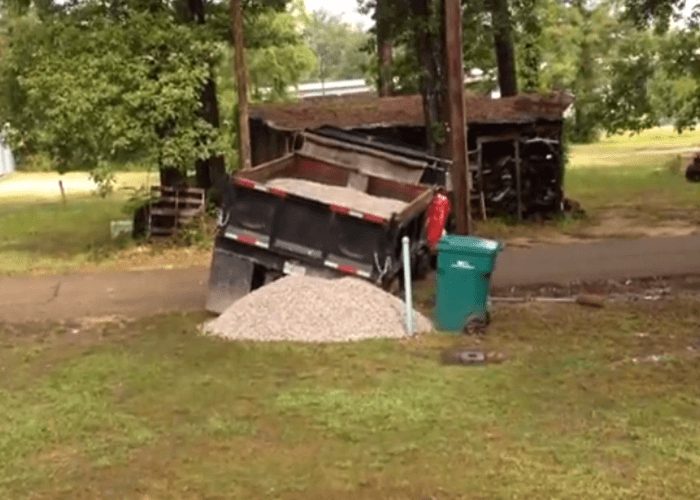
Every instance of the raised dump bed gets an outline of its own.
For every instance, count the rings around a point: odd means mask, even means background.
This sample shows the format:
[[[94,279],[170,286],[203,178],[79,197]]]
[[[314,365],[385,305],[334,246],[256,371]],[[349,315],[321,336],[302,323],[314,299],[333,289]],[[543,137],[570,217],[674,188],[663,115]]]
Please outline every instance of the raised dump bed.
[[[412,264],[419,274],[427,268],[429,257],[424,238],[425,212],[433,197],[432,188],[423,185],[410,184],[366,174],[359,168],[352,168],[306,154],[298,152],[234,176],[224,195],[224,207],[220,230],[216,242],[211,274],[208,309],[220,313],[233,302],[250,291],[285,274],[332,275],[353,275],[373,282],[387,289],[395,286],[402,268],[401,243],[402,236],[410,236],[412,243]]]

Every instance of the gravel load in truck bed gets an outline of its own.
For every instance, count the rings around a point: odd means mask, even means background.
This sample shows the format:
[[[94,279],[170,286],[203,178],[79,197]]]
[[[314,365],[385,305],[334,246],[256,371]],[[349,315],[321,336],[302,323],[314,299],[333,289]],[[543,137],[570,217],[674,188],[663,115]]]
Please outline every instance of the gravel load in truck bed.
[[[368,282],[353,278],[329,280],[315,277],[289,276],[258,289],[235,303],[219,317],[203,326],[205,333],[232,340],[275,341],[285,341],[319,343],[344,342],[378,338],[406,338],[404,315],[404,305],[401,300]],[[415,313],[416,332],[423,333],[432,330],[431,322],[421,314]]]
[[[336,186],[295,178],[276,178],[267,182],[267,187],[281,189],[297,195],[327,203],[335,204],[363,212],[388,218],[394,213],[399,213],[407,206],[406,202],[390,198],[376,197],[350,187]]]

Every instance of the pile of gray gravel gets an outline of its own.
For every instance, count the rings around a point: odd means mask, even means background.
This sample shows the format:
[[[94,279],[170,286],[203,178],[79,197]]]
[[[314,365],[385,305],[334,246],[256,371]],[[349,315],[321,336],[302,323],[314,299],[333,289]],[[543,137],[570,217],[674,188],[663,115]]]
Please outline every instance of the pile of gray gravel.
[[[289,276],[256,290],[234,304],[218,318],[203,326],[205,333],[232,340],[275,341],[286,341],[320,343],[345,342],[379,338],[406,338],[403,301],[368,282],[353,278],[330,280],[315,277]],[[415,316],[416,331],[422,333],[432,331],[432,322],[417,312]]]
[[[395,213],[399,213],[407,206],[406,202],[396,199],[373,196],[351,187],[336,186],[295,178],[275,178],[266,183],[268,187],[281,189],[297,195],[327,203],[339,205],[363,212],[389,218]]]

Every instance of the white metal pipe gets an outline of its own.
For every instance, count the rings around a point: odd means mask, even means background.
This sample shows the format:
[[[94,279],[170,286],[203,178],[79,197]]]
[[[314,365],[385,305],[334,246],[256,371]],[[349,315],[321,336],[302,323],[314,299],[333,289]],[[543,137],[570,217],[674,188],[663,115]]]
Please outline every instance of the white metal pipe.
[[[411,265],[410,246],[410,240],[408,236],[404,236],[402,239],[403,257],[404,279],[406,319],[406,329],[408,334],[412,336],[415,332],[414,325],[414,315],[413,310],[412,287]]]

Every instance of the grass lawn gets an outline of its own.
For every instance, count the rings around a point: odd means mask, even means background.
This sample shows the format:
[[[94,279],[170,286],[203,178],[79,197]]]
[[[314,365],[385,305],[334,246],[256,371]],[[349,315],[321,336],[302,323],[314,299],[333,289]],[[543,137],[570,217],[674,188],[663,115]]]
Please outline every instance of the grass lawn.
[[[684,151],[700,149],[700,130],[689,131],[679,134],[671,127],[658,127],[635,134],[623,134],[604,137],[596,143],[581,145],[574,145],[571,149],[571,168],[600,166],[601,167],[636,166],[642,164],[650,165],[661,164],[668,159],[669,154],[683,154]]]
[[[700,149],[700,130],[679,135],[667,128],[648,130],[639,136],[613,136],[593,145],[581,145],[572,148],[570,167],[567,172],[566,183],[567,195],[581,202],[590,215],[589,223],[604,224],[606,219],[616,218],[623,224],[650,229],[653,235],[653,227],[677,227],[683,230],[700,227],[700,184],[686,182],[678,148],[690,148]]]
[[[140,246],[126,238],[111,240],[110,221],[128,219],[132,216],[124,210],[128,195],[124,188],[134,188],[144,185],[148,178],[148,173],[133,172],[118,175],[118,192],[104,199],[89,193],[92,185],[85,174],[75,173],[64,176],[67,193],[67,202],[62,204],[57,184],[58,175],[39,173],[19,173],[0,181],[0,274],[43,273],[56,273],[97,268],[170,267],[207,264],[209,255],[208,244],[198,248],[182,249],[164,246]]]
[[[65,205],[58,201],[10,202],[0,202],[0,273],[27,272],[38,270],[48,270],[59,272],[86,265],[105,257],[118,247],[111,241],[109,221],[125,217],[121,210],[124,200],[114,199],[84,198],[86,199],[73,199]]]
[[[233,344],[196,335],[201,316],[165,316],[129,323],[0,326],[0,498],[378,498],[696,498],[700,490],[700,311],[697,298],[664,302],[613,306],[597,312],[572,306],[512,306],[495,310],[493,327],[479,348],[506,353],[505,363],[472,368],[441,365],[439,361],[443,349],[478,345],[467,339],[436,335],[405,342],[380,341],[331,346]]]

